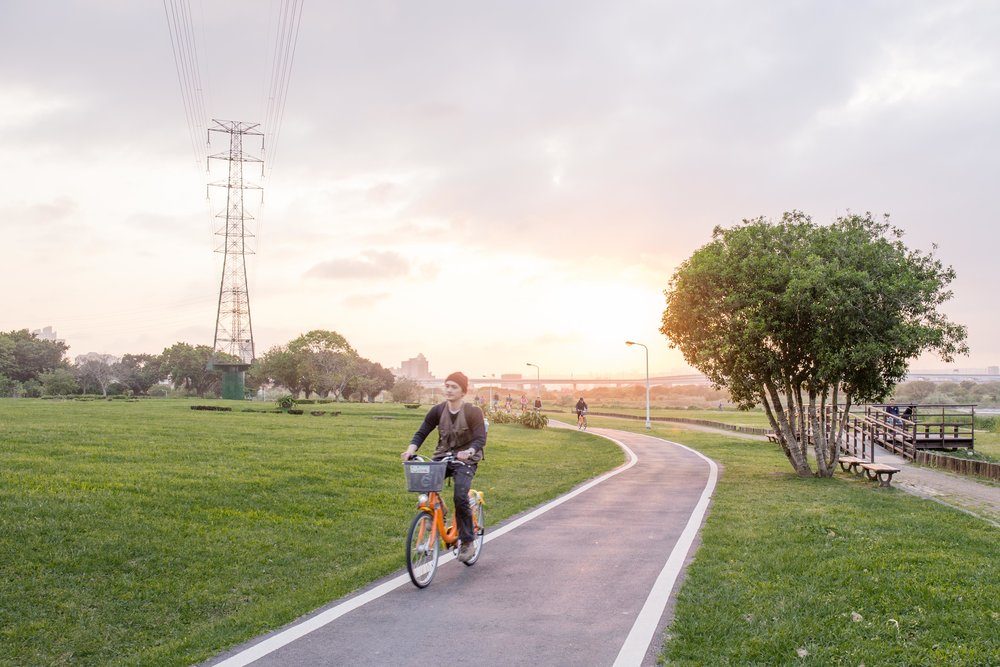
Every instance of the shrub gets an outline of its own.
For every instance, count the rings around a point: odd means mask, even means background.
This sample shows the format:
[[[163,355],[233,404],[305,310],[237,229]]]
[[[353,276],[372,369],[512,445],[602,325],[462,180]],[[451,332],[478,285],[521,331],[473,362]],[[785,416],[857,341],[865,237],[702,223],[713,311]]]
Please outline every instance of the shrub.
[[[420,407],[422,405],[419,403],[405,403],[404,406],[409,409],[416,409]]]
[[[548,417],[540,412],[532,411],[525,411],[520,417],[520,423],[528,428],[537,429],[545,428],[548,424]]]
[[[290,410],[295,404],[295,399],[291,394],[287,394],[280,397],[276,400],[276,404],[278,408],[285,410]]]
[[[312,399],[296,399],[295,402],[296,404],[305,405],[311,405],[316,403],[316,400]]]
[[[313,410],[315,411],[310,411],[310,415],[315,416],[322,416],[326,414],[326,411],[320,410]]]
[[[304,410],[300,409],[288,409],[286,412],[289,414],[297,415],[301,415],[304,414]]]
[[[511,412],[507,412],[502,410],[488,410],[485,415],[491,424],[498,424],[517,423],[519,419],[517,415]]]
[[[2,374],[0,374],[0,397],[19,397],[23,391],[23,387],[21,383]]]
[[[192,410],[209,411],[232,411],[232,407],[209,405],[194,405],[190,406]]]

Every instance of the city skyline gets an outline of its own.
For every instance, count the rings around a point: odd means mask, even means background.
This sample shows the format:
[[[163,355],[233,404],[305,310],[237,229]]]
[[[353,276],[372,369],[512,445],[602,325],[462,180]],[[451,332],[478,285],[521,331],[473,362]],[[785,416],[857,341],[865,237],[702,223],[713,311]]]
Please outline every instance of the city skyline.
[[[634,374],[643,368],[642,353],[623,345],[628,338],[649,344],[651,373],[682,372],[688,367],[657,330],[672,270],[710,239],[713,227],[798,208],[824,223],[848,211],[890,213],[911,247],[936,251],[959,274],[943,312],[968,328],[971,354],[948,366],[929,356],[913,361],[918,369],[984,368],[1000,362],[1000,320],[988,276],[995,263],[998,208],[991,181],[999,166],[1000,50],[995,41],[1000,15],[990,3],[973,1],[943,6],[928,1],[889,5],[774,4],[767,13],[738,2],[666,7],[591,2],[430,8],[398,3],[305,6],[280,143],[265,188],[248,276],[258,355],[311,329],[335,329],[365,356],[390,367],[422,350],[436,367],[487,373],[518,372],[528,361],[556,374]],[[0,330],[51,327],[79,354],[159,352],[176,341],[211,345],[221,268],[204,194],[209,177],[193,160],[163,8],[124,2],[43,4],[14,0],[0,7],[0,168],[6,185],[0,196],[0,277],[5,285]],[[266,79],[268,2],[208,3],[195,21],[210,118],[260,121]],[[446,304],[461,322],[440,316]]]

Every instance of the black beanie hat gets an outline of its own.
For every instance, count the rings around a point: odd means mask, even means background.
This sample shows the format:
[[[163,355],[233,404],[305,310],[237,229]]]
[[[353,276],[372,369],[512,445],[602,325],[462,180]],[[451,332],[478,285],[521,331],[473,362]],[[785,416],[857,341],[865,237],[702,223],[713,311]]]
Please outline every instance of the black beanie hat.
[[[468,392],[468,377],[464,373],[456,371],[447,376],[446,381],[452,381],[459,385],[463,392],[463,394]]]

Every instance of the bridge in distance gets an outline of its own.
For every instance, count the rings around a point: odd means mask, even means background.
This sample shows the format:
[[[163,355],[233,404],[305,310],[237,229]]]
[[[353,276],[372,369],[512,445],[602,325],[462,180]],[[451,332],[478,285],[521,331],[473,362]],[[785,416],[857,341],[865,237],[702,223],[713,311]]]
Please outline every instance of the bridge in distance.
[[[477,377],[470,378],[470,387],[497,387],[515,389],[527,389],[539,384],[545,387],[562,387],[571,386],[575,390],[577,386],[614,386],[645,385],[645,377],[631,378],[570,377],[555,376],[536,379],[528,377],[513,378]],[[959,382],[969,380],[976,382],[1000,382],[1000,375],[967,373],[922,373],[916,372],[906,375],[906,381],[923,380],[934,382]],[[703,374],[678,374],[680,375],[653,376],[649,377],[650,386],[704,385],[711,384]],[[439,388],[444,382],[444,378],[431,378],[418,381],[426,388]]]

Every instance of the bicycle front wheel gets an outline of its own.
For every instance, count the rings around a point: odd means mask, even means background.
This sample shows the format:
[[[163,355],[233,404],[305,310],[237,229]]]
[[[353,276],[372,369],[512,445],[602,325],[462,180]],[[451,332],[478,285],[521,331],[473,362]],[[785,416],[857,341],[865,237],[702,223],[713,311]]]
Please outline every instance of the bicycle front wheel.
[[[474,542],[474,555],[467,561],[463,563],[467,566],[471,566],[476,563],[482,552],[485,534],[485,514],[483,504],[478,504],[474,512],[474,529],[475,533]]]
[[[419,588],[423,588],[429,585],[435,574],[438,562],[439,552],[439,540],[433,525],[433,516],[426,512],[420,512],[414,517],[410,527],[406,549],[408,573],[413,584]]]

